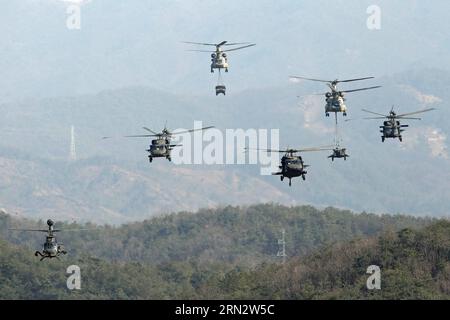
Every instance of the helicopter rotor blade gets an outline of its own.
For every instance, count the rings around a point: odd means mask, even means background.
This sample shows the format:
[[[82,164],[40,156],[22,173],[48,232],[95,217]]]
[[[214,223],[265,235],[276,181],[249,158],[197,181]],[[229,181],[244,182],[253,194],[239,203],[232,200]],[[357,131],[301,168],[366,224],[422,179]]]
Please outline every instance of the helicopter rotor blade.
[[[247,42],[235,43],[230,43],[226,42],[228,43],[222,45],[227,46],[240,45],[244,45],[251,44],[251,42]]]
[[[339,80],[336,82],[341,82],[343,83],[356,81],[360,81],[369,79],[373,79],[375,77],[366,77],[362,78],[349,79],[345,80]]]
[[[374,87],[369,87],[357,89],[350,90],[340,91],[340,92],[344,93],[348,93],[362,91],[374,89],[379,88],[381,88],[381,86],[372,86]]]
[[[143,129],[155,135],[158,135],[158,133],[152,130],[147,127],[143,127]]]
[[[272,152],[277,153],[285,153],[289,151],[290,150],[286,150],[270,149],[254,148],[247,148],[246,146],[245,151],[262,151],[270,153]]]
[[[297,98],[302,98],[312,96],[323,96],[327,94],[328,93],[311,93],[313,94],[308,94],[297,96]]]
[[[183,41],[183,43],[190,44],[200,45],[211,46],[217,46],[217,44],[206,43],[192,42]]]
[[[328,83],[331,83],[332,81],[318,79],[308,78],[300,76],[291,76],[288,78],[295,79],[299,79],[312,81]]]
[[[422,113],[430,111],[435,110],[435,108],[428,108],[426,109],[425,109],[413,112],[407,113],[405,113],[397,115],[397,117],[401,117],[413,115]]]
[[[281,153],[286,153],[287,151],[288,150],[283,150],[269,149],[253,148],[245,148],[245,152],[250,151],[262,151],[270,153],[272,152]]]
[[[327,83],[341,83],[347,82],[360,81],[369,79],[373,79],[375,77],[368,77],[351,79],[341,80],[324,80],[320,79],[310,78],[299,76],[290,76],[290,78],[307,80],[312,81],[322,82]]]
[[[45,233],[49,231],[48,229],[19,229],[11,228],[7,230],[15,231],[19,231],[34,232],[45,232]]]
[[[396,116],[395,118],[398,118],[400,120],[422,120],[422,118],[412,117],[400,117]]]
[[[191,50],[187,50],[185,51],[198,52],[204,52],[209,53],[213,53],[216,51],[208,50],[197,50],[193,49]]]
[[[123,136],[126,138],[143,138],[146,137],[144,138],[159,136],[161,135],[130,135],[128,136]]]
[[[174,135],[188,133],[198,131],[206,130],[212,128],[214,128],[214,126],[207,126],[209,127],[205,127],[196,129],[187,130],[174,133],[170,133],[170,135]]]
[[[307,148],[295,150],[295,152],[309,152],[322,151],[326,151],[333,150],[334,148],[334,144],[332,147],[331,145],[329,146],[315,147],[311,148]]]
[[[236,48],[228,49],[223,51],[223,52],[227,52],[234,51],[250,47],[257,45],[255,44],[250,44],[248,45]]]
[[[374,120],[385,119],[388,117],[370,117],[366,118],[361,118],[364,120]]]
[[[311,148],[295,149],[275,150],[277,149],[260,149],[258,148],[254,149],[250,148],[246,148],[244,149],[249,150],[264,151],[270,153],[270,152],[285,153],[294,153],[303,152],[320,151],[333,150],[334,146],[330,146],[332,145],[328,146],[316,147]]]
[[[389,116],[385,115],[371,111],[366,109],[362,109],[363,112],[365,112],[373,114],[384,117],[385,118]]]

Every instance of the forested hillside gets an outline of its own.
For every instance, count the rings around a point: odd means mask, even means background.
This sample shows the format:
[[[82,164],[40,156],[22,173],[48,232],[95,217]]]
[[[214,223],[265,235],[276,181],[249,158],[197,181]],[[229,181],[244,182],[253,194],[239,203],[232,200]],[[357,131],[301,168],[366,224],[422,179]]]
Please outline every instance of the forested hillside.
[[[219,298],[232,299],[429,299],[450,299],[450,221],[440,220],[421,230],[407,228],[396,232],[386,232],[379,236],[335,243],[316,250],[302,257],[291,257],[285,265],[278,263],[263,263],[255,267],[239,266],[224,262],[199,263],[195,260],[180,262],[150,263],[128,262],[112,262],[84,255],[76,257],[71,255],[59,261],[55,260],[38,262],[29,250],[0,240],[0,299],[215,299]],[[74,263],[81,268],[81,290],[69,291],[66,286],[66,267]],[[366,287],[366,268],[373,263],[381,268],[381,290],[368,291]]]
[[[297,257],[291,260],[283,267],[275,265],[263,265],[252,271],[231,271],[221,281],[208,283],[205,287],[208,296],[216,298],[249,298],[318,299],[450,299],[450,222],[443,220],[419,231],[407,228],[395,233],[388,232],[382,236],[369,239],[361,239],[329,246],[302,258]],[[366,283],[369,276],[366,272],[369,265],[378,265],[381,269],[381,290],[367,290]]]
[[[397,215],[356,214],[349,211],[330,208],[320,210],[310,206],[301,206],[289,207],[271,204],[244,207],[226,207],[218,209],[206,209],[193,213],[185,212],[158,217],[142,222],[123,225],[119,227],[70,224],[57,222],[56,228],[67,229],[93,229],[88,231],[72,232],[61,232],[57,238],[65,244],[72,257],[87,252],[93,256],[115,261],[135,261],[154,263],[195,260],[200,263],[223,262],[252,266],[264,262],[273,262],[280,259],[276,257],[279,248],[277,242],[281,235],[281,228],[286,230],[286,248],[288,256],[301,256],[321,246],[341,241],[378,235],[387,230],[395,231],[408,227],[424,227],[433,220]],[[39,226],[46,228],[45,221],[38,222],[14,218],[7,215],[0,215],[0,235],[12,243],[23,244],[32,250],[40,247],[43,240],[42,234],[22,233],[6,230],[10,228],[35,228]]]

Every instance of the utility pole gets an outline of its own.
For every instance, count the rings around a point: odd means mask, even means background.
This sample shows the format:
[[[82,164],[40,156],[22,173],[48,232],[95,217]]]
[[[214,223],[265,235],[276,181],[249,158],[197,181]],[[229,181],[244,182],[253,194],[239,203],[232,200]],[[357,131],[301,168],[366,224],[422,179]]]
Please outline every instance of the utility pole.
[[[77,159],[76,152],[75,135],[75,129],[73,125],[71,127],[71,136],[70,151],[69,160],[72,161],[76,161]]]
[[[285,264],[286,258],[286,247],[285,234],[285,230],[284,227],[281,231],[282,235],[282,239],[278,239],[279,250],[277,254],[278,257],[282,257],[282,263]]]

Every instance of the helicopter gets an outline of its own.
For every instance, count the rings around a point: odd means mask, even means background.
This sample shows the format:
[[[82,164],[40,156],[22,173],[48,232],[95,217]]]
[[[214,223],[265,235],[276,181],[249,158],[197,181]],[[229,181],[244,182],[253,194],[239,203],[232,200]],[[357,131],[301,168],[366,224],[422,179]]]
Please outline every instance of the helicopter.
[[[56,236],[55,238],[54,233],[62,231],[59,229],[53,229],[54,222],[50,219],[47,220],[48,229],[10,229],[8,230],[16,231],[39,232],[43,232],[47,233],[45,243],[43,244],[43,248],[42,252],[38,251],[35,252],[35,256],[41,256],[40,262],[47,258],[50,259],[55,258],[59,259],[59,256],[67,254],[64,248],[62,243],[57,243]]]
[[[397,137],[401,143],[402,141],[402,134],[405,130],[409,125],[401,125],[400,120],[421,120],[421,118],[409,117],[409,116],[418,114],[430,111],[435,110],[435,108],[429,108],[409,113],[397,114],[394,110],[393,106],[389,114],[385,115],[368,110],[362,108],[362,111],[373,114],[379,116],[377,117],[363,118],[367,120],[370,119],[387,119],[380,128],[380,132],[382,133],[382,142],[384,142],[386,138],[391,138],[396,139]]]
[[[327,158],[331,158],[333,162],[335,158],[344,158],[344,162],[348,157],[350,157],[347,153],[347,149],[345,148],[340,147],[340,142],[341,140],[339,136],[338,124],[337,117],[337,113],[335,113],[335,133],[334,142],[335,148],[334,146],[333,153]]]
[[[217,44],[206,43],[188,42],[183,43],[191,44],[209,46],[215,46],[215,51],[207,50],[187,50],[189,51],[206,52],[211,53],[211,73],[214,73],[214,69],[219,69],[217,70],[225,69],[225,72],[228,72],[229,65],[228,62],[227,52],[238,50],[257,45],[248,42],[242,43],[228,43],[228,41],[223,41]],[[239,47],[233,47],[224,51],[221,47],[228,46],[235,46],[238,45],[243,45]]]
[[[355,78],[357,79],[337,80],[339,79],[328,81],[330,80],[324,80],[308,78],[303,77],[299,76],[290,76],[291,79],[299,79],[313,81],[321,82],[325,82],[331,90],[331,92],[316,94],[314,95],[325,95],[326,101],[325,109],[325,113],[326,117],[329,117],[329,113],[335,113],[342,112],[343,116],[347,116],[347,107],[345,104],[346,99],[343,96],[347,93],[355,92],[379,88],[382,86],[375,86],[356,89],[341,91],[337,90],[337,84],[340,83],[359,81],[370,79],[372,79],[375,77]]]
[[[124,136],[127,138],[150,137],[156,137],[152,140],[148,150],[146,150],[149,154],[148,156],[150,164],[153,160],[153,158],[159,158],[164,157],[171,162],[171,151],[174,147],[181,146],[181,144],[171,144],[171,138],[175,135],[194,132],[195,131],[207,130],[208,129],[213,128],[213,126],[203,127],[203,128],[187,130],[174,133],[170,132],[165,124],[165,126],[161,133],[158,133],[147,127],[142,128],[152,134],[140,135],[136,135]],[[110,137],[104,137],[105,139]]]
[[[346,153],[346,148],[340,148],[339,144],[338,146],[337,144],[333,150],[333,154],[332,154],[327,158],[331,158],[333,162],[335,158],[344,158],[345,161],[347,159],[347,157],[351,157]]]
[[[305,182],[307,172],[305,169],[310,166],[304,163],[303,159],[300,155],[296,155],[296,153],[317,151],[321,151],[332,150],[331,147],[333,146],[327,146],[323,147],[318,147],[299,149],[274,150],[272,149],[255,149],[258,150],[265,151],[269,153],[272,152],[285,153],[281,159],[281,164],[279,167],[280,171],[278,172],[272,173],[272,175],[279,175],[281,181],[284,181],[284,177],[289,179],[289,186],[293,185],[292,184],[292,178],[301,177]],[[247,147],[246,150],[250,150]]]

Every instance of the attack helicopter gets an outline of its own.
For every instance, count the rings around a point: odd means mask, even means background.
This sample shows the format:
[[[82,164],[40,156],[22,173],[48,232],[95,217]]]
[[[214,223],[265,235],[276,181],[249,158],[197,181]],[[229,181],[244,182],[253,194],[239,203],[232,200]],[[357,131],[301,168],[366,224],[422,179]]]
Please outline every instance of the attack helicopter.
[[[331,92],[322,93],[313,95],[325,95],[326,101],[325,109],[325,113],[326,117],[329,117],[329,113],[334,113],[336,114],[340,112],[343,113],[343,116],[347,116],[347,107],[345,104],[346,99],[344,97],[345,94],[348,93],[369,90],[379,88],[382,86],[375,86],[356,89],[341,91],[340,92],[337,88],[338,83],[342,83],[358,81],[372,79],[375,77],[355,78],[357,79],[337,80],[339,79],[328,81],[330,80],[324,80],[308,78],[303,77],[299,76],[290,76],[291,79],[297,79],[313,81],[326,83],[331,90]]]
[[[365,120],[380,119],[388,119],[384,121],[382,126],[380,126],[380,131],[382,134],[382,142],[384,142],[386,138],[391,138],[396,139],[397,137],[401,143],[402,141],[402,134],[405,130],[409,125],[402,125],[399,120],[421,120],[421,118],[413,117],[408,117],[410,116],[430,111],[435,110],[435,108],[429,108],[409,113],[397,114],[394,110],[393,106],[389,114],[385,115],[368,110],[362,109],[364,112],[373,114],[379,116],[377,117],[364,118]]]
[[[215,51],[207,50],[187,50],[189,51],[206,52],[211,53],[211,73],[213,73],[215,68],[216,69],[220,70],[225,68],[225,72],[228,72],[229,65],[228,62],[227,52],[234,51],[257,45],[252,43],[247,42],[243,43],[228,43],[228,41],[223,41],[217,44],[206,43],[188,42],[183,43],[198,45],[209,46],[215,46]],[[227,46],[231,46],[233,48],[223,50],[222,48]],[[239,47],[233,47],[238,45],[242,45]]]
[[[42,232],[47,233],[45,243],[43,244],[43,248],[42,252],[38,251],[35,252],[35,256],[41,256],[40,262],[47,258],[50,259],[55,258],[59,259],[59,256],[67,254],[64,248],[62,243],[57,243],[56,237],[55,237],[54,233],[62,231],[61,229],[53,229],[54,223],[51,219],[47,220],[48,229],[8,229],[14,231],[37,232]],[[71,229],[66,231],[79,231],[84,229]]]
[[[196,129],[181,131],[174,133],[170,132],[165,124],[165,126],[161,133],[158,133],[147,127],[142,128],[152,134],[139,135],[135,135],[125,136],[127,138],[142,138],[155,137],[155,139],[152,139],[148,150],[146,150],[149,154],[148,156],[150,164],[153,160],[153,158],[159,158],[163,157],[170,161],[171,161],[171,152],[174,147],[181,146],[181,144],[171,144],[171,138],[175,135],[194,132],[195,131],[207,130],[214,127],[210,126]],[[103,138],[108,138],[107,136]]]
[[[272,175],[279,175],[281,181],[284,181],[284,177],[289,179],[289,186],[293,185],[292,184],[291,179],[297,177],[302,177],[303,180],[306,180],[306,176],[307,172],[305,169],[310,166],[304,163],[303,159],[300,155],[296,155],[297,153],[319,151],[323,151],[332,150],[332,146],[325,146],[323,147],[318,147],[299,149],[274,150],[272,149],[253,149],[255,150],[264,151],[269,153],[273,152],[284,153],[283,157],[281,159],[281,164],[279,167],[280,171],[278,172],[272,173]],[[251,149],[246,148],[246,152]]]

